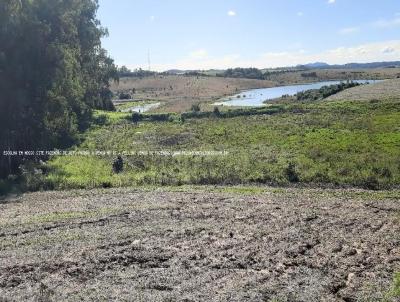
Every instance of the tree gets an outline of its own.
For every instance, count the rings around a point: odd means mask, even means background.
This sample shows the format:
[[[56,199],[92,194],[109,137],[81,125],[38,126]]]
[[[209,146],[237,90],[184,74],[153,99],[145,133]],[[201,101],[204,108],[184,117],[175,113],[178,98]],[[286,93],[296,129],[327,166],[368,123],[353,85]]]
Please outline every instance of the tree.
[[[74,141],[78,132],[86,127],[93,108],[114,110],[111,100],[112,94],[109,88],[109,79],[117,79],[117,71],[113,62],[101,46],[101,40],[107,33],[96,18],[98,6],[97,0],[1,0],[0,6],[0,150],[42,150],[66,147]],[[0,177],[15,172],[24,157],[11,157],[0,156]]]

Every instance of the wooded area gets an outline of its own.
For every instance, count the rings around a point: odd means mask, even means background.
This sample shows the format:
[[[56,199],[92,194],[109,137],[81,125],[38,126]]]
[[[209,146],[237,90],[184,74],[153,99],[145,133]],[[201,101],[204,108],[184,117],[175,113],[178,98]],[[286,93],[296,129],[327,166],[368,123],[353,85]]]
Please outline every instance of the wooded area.
[[[63,148],[74,142],[78,133],[86,127],[93,108],[113,110],[109,80],[113,78],[117,80],[117,70],[112,60],[101,46],[101,38],[107,34],[107,30],[101,26],[100,21],[96,19],[98,0],[1,0],[0,5],[0,148],[2,152],[0,163],[0,178],[15,172],[25,158],[2,156],[5,150],[46,150],[54,148]]]

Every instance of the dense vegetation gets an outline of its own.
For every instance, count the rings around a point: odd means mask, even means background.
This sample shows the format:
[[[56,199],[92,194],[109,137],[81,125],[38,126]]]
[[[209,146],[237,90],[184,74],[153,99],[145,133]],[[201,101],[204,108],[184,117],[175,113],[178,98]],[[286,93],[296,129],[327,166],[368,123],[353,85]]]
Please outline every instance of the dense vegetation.
[[[260,70],[256,68],[236,68],[232,69],[228,69],[221,73],[217,74],[217,76],[224,77],[235,78],[239,78],[260,79],[264,79],[264,75],[261,70]]]
[[[356,82],[351,82],[336,84],[334,85],[324,86],[319,89],[312,89],[297,93],[296,97],[298,101],[309,100],[318,100],[326,98],[339,92],[353,87],[359,86],[360,84]]]
[[[140,68],[139,69],[131,70],[125,66],[120,66],[122,67],[118,68],[118,73],[119,77],[135,77],[142,78],[156,75],[159,73],[152,71],[144,70]]]
[[[58,156],[42,167],[44,173],[31,178],[29,185],[31,189],[50,188],[81,188],[142,185],[217,184],[257,183],[283,185],[292,183],[354,186],[375,189],[397,186],[400,181],[400,136],[397,130],[400,126],[400,99],[391,99],[384,101],[348,101],[320,102],[279,105],[261,114],[251,114],[250,110],[226,112],[213,112],[201,118],[202,112],[188,113],[185,118],[176,114],[144,115],[133,122],[131,113],[108,113],[101,111],[96,112],[96,122],[86,134],[83,143],[76,147],[74,151],[116,151],[95,156]],[[139,151],[227,151],[222,155],[179,155],[154,153],[144,154]],[[112,163],[118,153],[123,154],[124,172],[117,174],[112,173]]]
[[[261,80],[270,80],[274,78],[272,77],[281,74],[290,73],[298,71],[303,71],[304,69],[295,68],[281,69],[263,71],[259,69],[255,68],[235,68],[233,69],[228,69],[220,73],[215,74],[219,77],[236,78],[258,79]],[[304,77],[309,77],[309,73],[304,73]],[[312,72],[312,77],[316,76],[316,72]]]
[[[16,171],[26,156],[3,156],[3,150],[46,150],[54,148],[63,148],[73,143],[79,131],[85,128],[90,117],[92,108],[105,109],[113,109],[109,87],[109,78],[117,78],[117,72],[112,60],[101,47],[100,39],[108,33],[96,18],[98,6],[97,0],[66,1],[62,0],[1,0],[0,5],[0,148],[2,153],[0,160],[0,176],[4,177]]]

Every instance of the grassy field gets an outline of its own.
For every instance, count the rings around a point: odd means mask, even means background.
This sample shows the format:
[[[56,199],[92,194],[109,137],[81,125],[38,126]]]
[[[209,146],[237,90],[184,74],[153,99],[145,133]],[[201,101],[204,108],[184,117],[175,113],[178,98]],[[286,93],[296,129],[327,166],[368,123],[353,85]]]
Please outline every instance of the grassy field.
[[[352,88],[341,92],[335,95],[330,96],[327,100],[362,100],[366,101],[371,100],[379,100],[396,97],[400,95],[400,79],[394,79],[390,80],[374,84],[375,85],[365,85]]]
[[[92,156],[53,157],[46,166],[47,175],[38,181],[32,178],[32,186],[62,189],[148,185],[220,184],[256,183],[278,185],[291,185],[299,183],[303,185],[354,186],[375,189],[397,186],[400,182],[400,98],[377,101],[328,101],[275,105],[282,108],[274,114],[240,116],[228,118],[218,117],[181,119],[179,115],[172,115],[165,122],[143,121],[136,124],[129,121],[130,114],[97,112],[96,119],[101,125],[94,124],[84,136],[81,144],[74,150],[115,151],[113,155]],[[139,151],[221,151],[226,153],[210,155],[178,155],[154,153],[141,155]],[[112,173],[112,162],[117,154],[123,154],[126,169],[120,174]]]
[[[385,191],[375,192],[359,190],[283,189],[263,187],[185,187],[180,188],[118,189],[75,190],[62,192],[38,192],[7,199],[0,203],[0,301],[248,301],[321,301],[396,302],[400,297],[400,275],[394,273],[400,270],[399,247],[400,220],[399,191]]]

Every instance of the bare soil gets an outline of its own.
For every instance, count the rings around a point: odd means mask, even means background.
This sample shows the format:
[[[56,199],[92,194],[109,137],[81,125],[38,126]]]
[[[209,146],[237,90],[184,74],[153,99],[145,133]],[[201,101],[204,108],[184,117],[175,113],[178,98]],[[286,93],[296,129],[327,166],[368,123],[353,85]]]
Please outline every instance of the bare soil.
[[[390,287],[394,273],[400,270],[400,192],[371,192],[355,190],[285,189],[266,189],[260,194],[239,194],[229,191],[219,192],[209,189],[199,189],[187,192],[145,191],[127,189],[34,193],[0,202],[0,300],[11,301],[193,301],[379,301]]]

